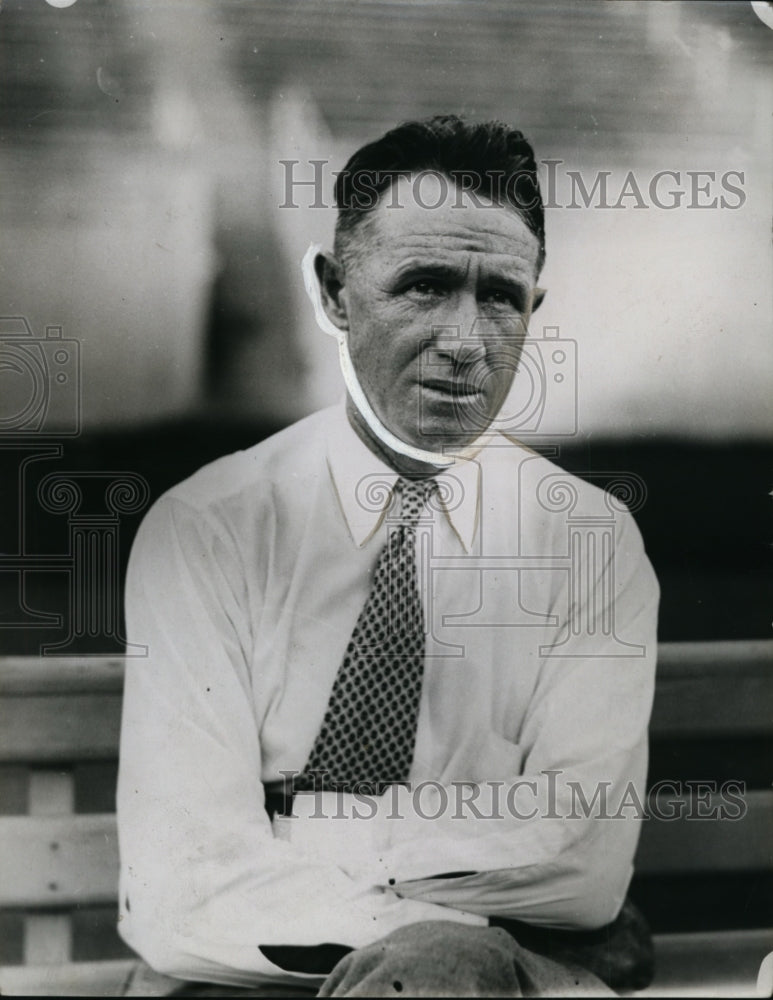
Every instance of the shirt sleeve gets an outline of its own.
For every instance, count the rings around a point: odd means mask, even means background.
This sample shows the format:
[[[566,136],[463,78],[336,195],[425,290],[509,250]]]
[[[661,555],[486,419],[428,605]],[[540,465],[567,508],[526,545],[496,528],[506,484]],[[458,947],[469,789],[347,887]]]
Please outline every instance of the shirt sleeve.
[[[565,591],[556,646],[545,659],[517,743],[522,756],[522,770],[506,783],[426,788],[421,800],[404,788],[388,809],[380,810],[381,879],[403,896],[464,908],[469,911],[569,929],[598,928],[616,917],[628,887],[646,799],[647,731],[654,690],[658,586],[633,518],[626,511],[618,520],[614,549],[579,604]],[[443,873],[469,873],[442,879]]]
[[[291,953],[294,946],[363,946],[406,924],[431,918],[481,923],[483,918],[426,902],[402,899],[376,885],[373,876],[357,878],[274,837],[265,808],[261,772],[260,722],[255,713],[250,670],[251,618],[246,612],[247,590],[239,547],[222,524],[179,499],[167,496],[157,503],[143,522],[132,550],[126,585],[127,632],[130,642],[146,646],[147,655],[127,657],[117,803],[121,865],[119,932],[155,970],[177,977],[241,985],[299,980],[266,956]]]

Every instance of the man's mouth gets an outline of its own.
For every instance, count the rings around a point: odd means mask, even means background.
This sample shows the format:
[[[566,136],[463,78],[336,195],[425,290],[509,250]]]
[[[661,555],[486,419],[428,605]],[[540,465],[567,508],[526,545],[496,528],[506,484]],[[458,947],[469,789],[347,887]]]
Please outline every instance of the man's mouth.
[[[424,378],[420,383],[422,390],[442,398],[461,401],[478,397],[483,390],[470,380],[458,379]]]

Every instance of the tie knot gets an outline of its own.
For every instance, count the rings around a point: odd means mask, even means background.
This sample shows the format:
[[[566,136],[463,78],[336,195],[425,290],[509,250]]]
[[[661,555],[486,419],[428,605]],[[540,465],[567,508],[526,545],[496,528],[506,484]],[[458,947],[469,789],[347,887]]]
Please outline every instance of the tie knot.
[[[411,527],[415,527],[430,497],[437,491],[438,487],[436,480],[432,477],[419,480],[412,480],[401,477],[397,481],[395,487],[395,493],[400,495],[402,499],[400,522]]]

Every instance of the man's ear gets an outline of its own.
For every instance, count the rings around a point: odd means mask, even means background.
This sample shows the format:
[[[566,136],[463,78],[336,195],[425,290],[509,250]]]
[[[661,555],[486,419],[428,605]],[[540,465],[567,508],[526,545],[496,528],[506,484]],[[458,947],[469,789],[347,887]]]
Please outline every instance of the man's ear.
[[[532,294],[532,304],[531,311],[533,314],[541,304],[546,294],[546,289],[535,287]]]
[[[338,328],[342,330],[348,330],[348,318],[344,298],[342,294],[344,286],[343,267],[332,253],[320,252],[316,256],[314,262],[314,269],[320,288],[322,304],[328,319]]]

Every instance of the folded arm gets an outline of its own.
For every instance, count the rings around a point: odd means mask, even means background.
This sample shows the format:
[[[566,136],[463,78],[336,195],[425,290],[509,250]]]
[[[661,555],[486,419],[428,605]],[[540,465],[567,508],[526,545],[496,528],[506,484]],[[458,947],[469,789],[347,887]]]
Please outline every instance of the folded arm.
[[[551,608],[561,617],[554,654],[544,659],[520,734],[512,734],[523,765],[506,780],[443,788],[403,789],[380,807],[374,830],[377,878],[405,897],[459,907],[471,912],[572,929],[600,927],[615,918],[628,889],[646,793],[647,731],[654,688],[658,586],[633,519],[626,514],[619,518],[613,565],[599,567],[600,574],[614,569],[614,587],[605,589],[597,579],[582,606],[572,608],[567,591],[562,598],[563,608]],[[593,623],[596,635],[570,625],[580,621]],[[437,877],[461,871],[474,874],[448,879]],[[614,633],[631,646],[620,646],[608,623],[614,622]],[[606,647],[598,643],[607,630]],[[516,650],[512,670],[518,670]]]
[[[120,934],[157,970],[174,976],[240,985],[291,979],[274,947],[333,944],[357,949],[408,923],[437,918],[484,923],[480,918],[422,902],[401,899],[374,884],[373,878],[359,878],[274,837],[265,809],[261,772],[260,722],[255,715],[249,664],[251,640],[240,554],[231,539],[179,501],[165,497],[142,525],[132,554],[127,581],[127,625],[131,641],[147,645],[148,656],[127,659],[118,796],[119,841],[121,858]]]

